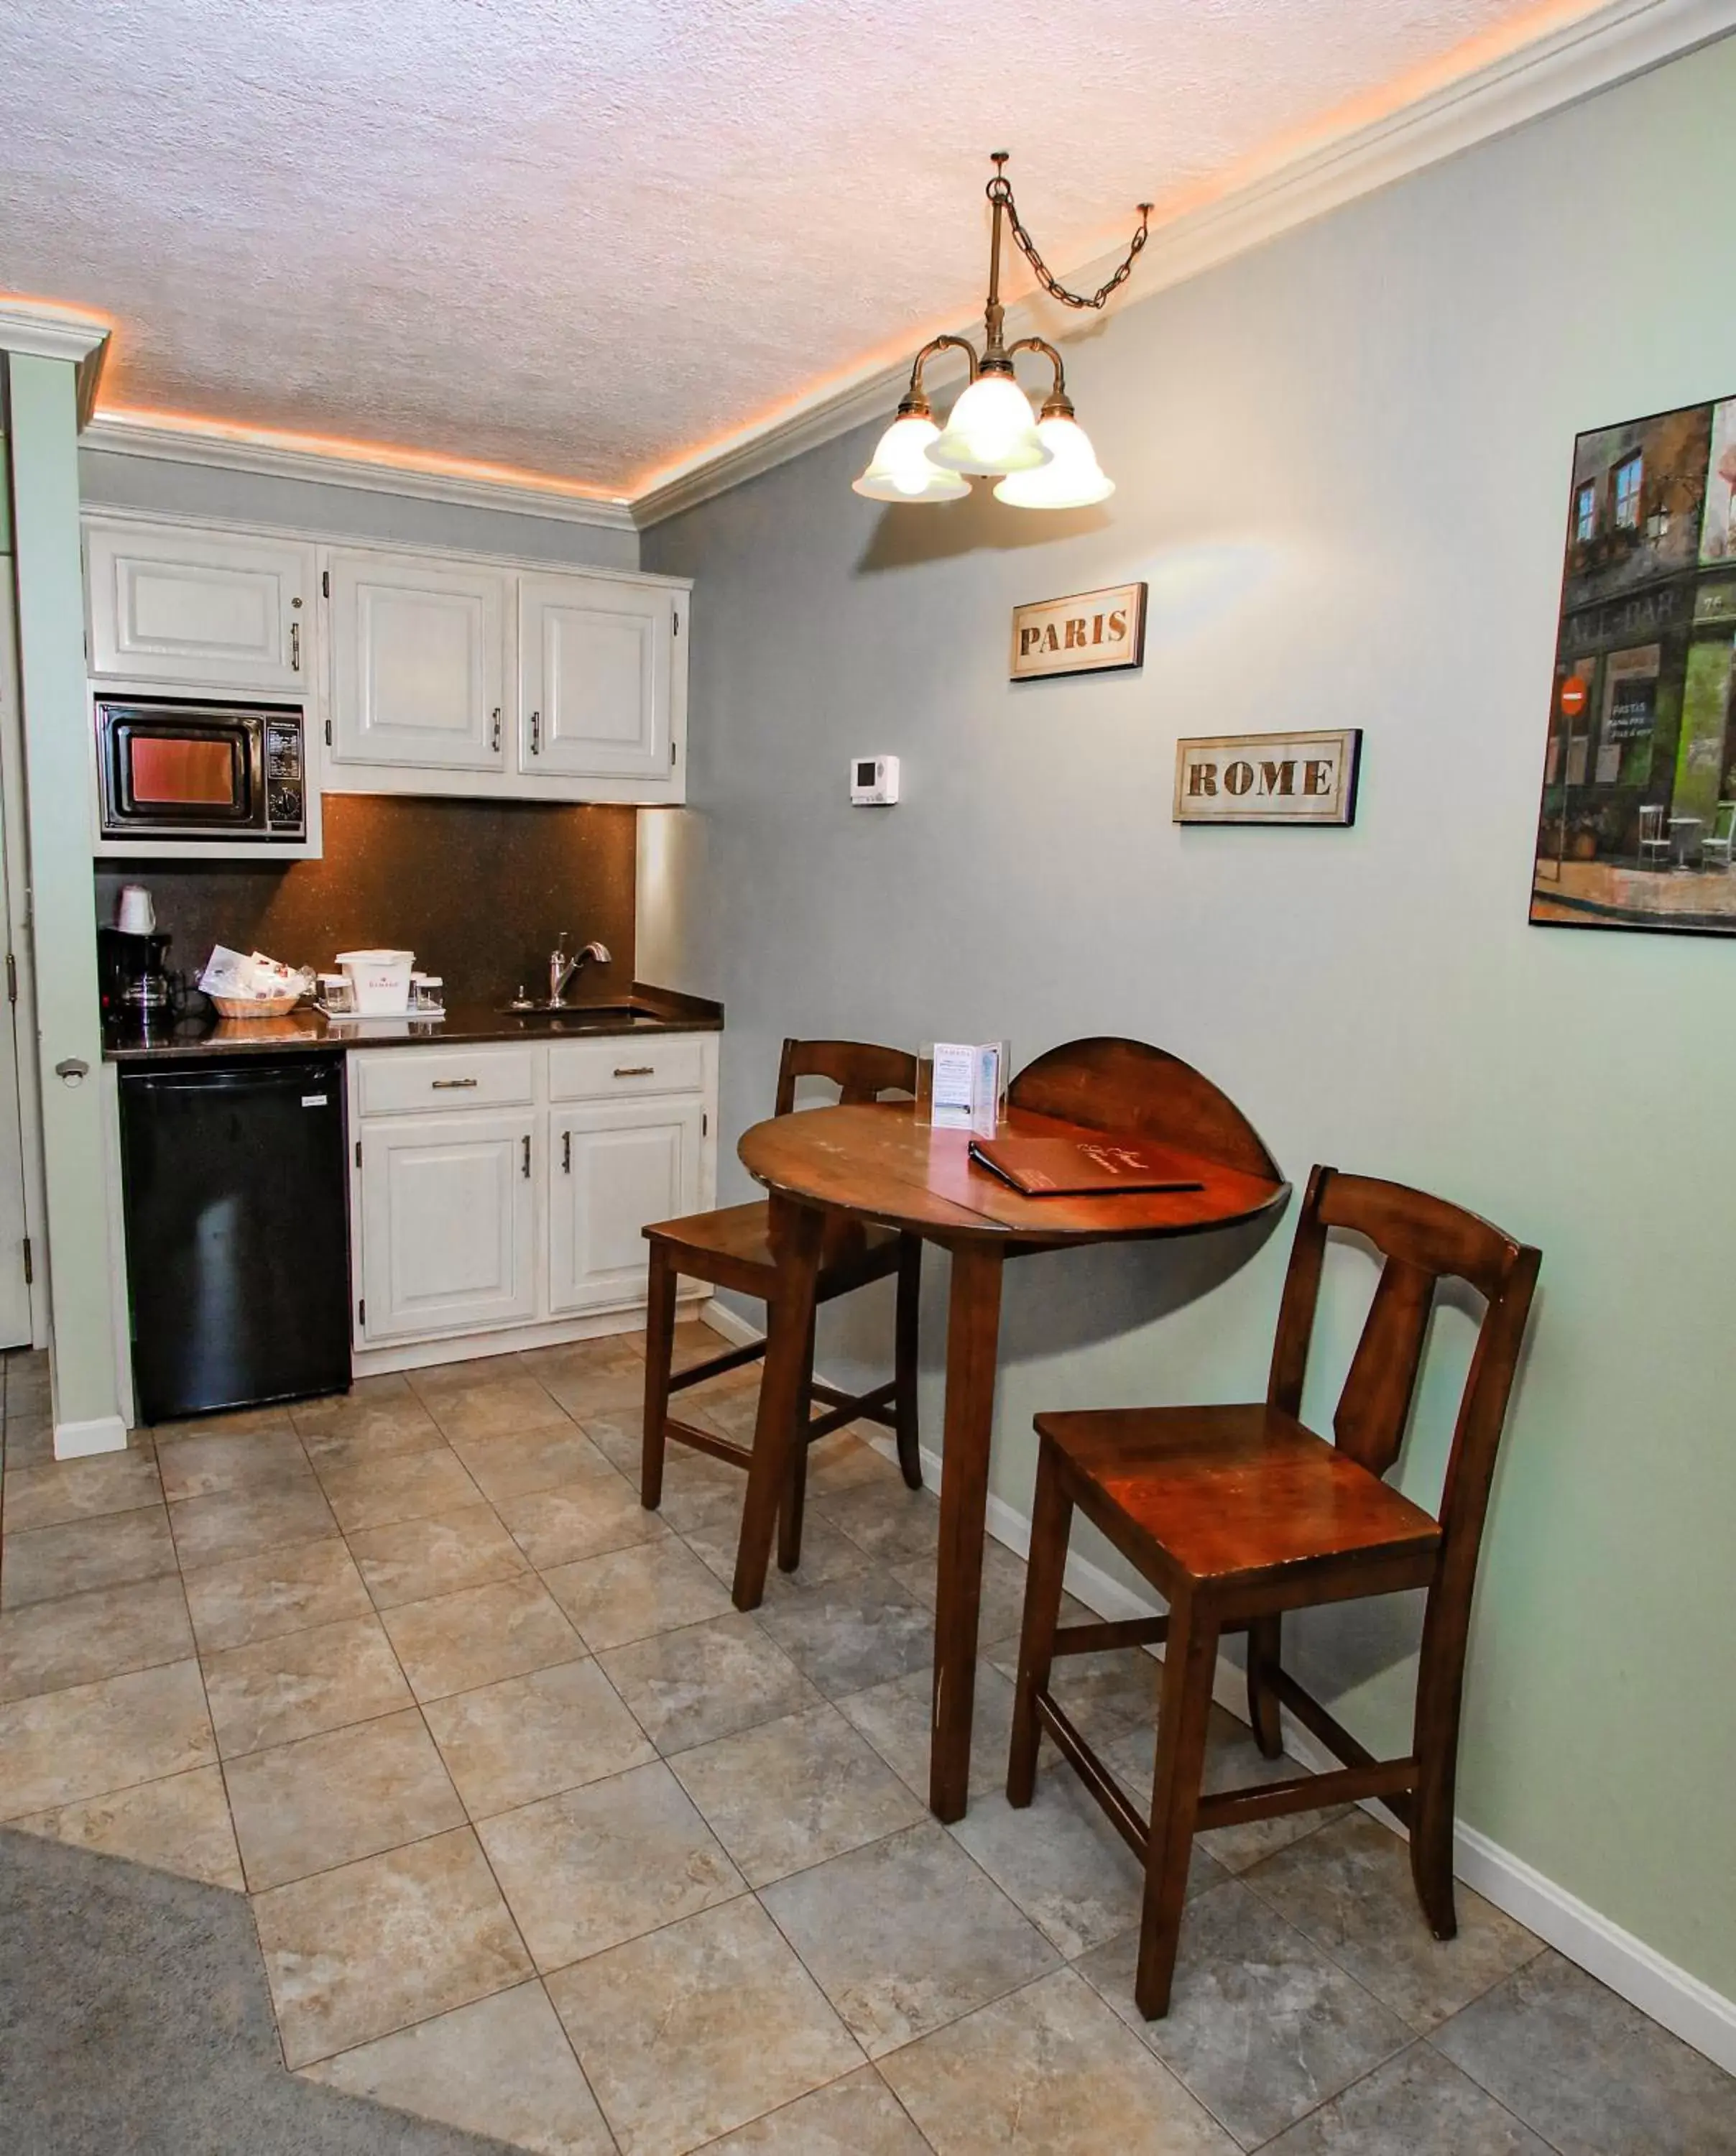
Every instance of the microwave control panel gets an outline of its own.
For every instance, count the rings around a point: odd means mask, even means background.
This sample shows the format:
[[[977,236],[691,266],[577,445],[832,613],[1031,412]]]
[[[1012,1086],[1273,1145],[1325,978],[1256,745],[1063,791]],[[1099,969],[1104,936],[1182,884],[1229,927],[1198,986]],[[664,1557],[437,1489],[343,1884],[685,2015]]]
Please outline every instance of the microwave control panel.
[[[265,730],[265,771],[269,827],[273,835],[301,835],[305,829],[305,795],[300,721],[297,720],[268,720]]]

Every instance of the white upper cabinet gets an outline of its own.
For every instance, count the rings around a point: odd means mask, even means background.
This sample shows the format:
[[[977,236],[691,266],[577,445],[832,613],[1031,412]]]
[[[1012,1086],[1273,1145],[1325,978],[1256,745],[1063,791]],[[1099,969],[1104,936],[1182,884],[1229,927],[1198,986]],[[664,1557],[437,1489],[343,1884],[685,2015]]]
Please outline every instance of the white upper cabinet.
[[[315,550],[311,545],[263,536],[90,519],[84,525],[90,664],[93,675],[135,683],[222,691],[311,692],[315,665],[313,623]]]
[[[331,672],[331,762],[448,771],[497,772],[504,767],[504,685],[508,673],[511,578],[508,572],[486,567],[367,552],[332,552],[327,557]]]
[[[519,578],[519,754],[520,772],[536,778],[610,778],[668,783],[674,762],[672,705],[677,595],[668,588],[597,578],[526,575]]]

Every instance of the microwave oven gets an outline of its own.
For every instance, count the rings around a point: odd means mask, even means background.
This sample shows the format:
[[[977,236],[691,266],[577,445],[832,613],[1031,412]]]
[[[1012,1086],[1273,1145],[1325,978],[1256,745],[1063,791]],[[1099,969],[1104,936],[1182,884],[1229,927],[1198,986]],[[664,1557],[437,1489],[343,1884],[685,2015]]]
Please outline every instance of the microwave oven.
[[[95,704],[100,834],[101,839],[300,845],[307,833],[305,715],[301,707],[100,696]]]

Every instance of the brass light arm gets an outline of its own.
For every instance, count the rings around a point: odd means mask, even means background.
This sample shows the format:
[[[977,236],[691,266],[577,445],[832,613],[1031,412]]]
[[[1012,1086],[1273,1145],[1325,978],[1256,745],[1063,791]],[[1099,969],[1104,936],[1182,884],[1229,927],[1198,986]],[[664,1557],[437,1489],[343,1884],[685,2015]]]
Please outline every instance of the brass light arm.
[[[1053,381],[1050,395],[1041,408],[1041,417],[1060,416],[1074,417],[1074,408],[1067,392],[1063,359],[1056,347],[1041,337],[1032,336],[1017,340],[1008,349],[1009,358],[1023,350],[1030,350],[1049,360],[1053,372]]]
[[[977,355],[972,345],[963,337],[945,333],[931,340],[919,351],[913,363],[909,390],[898,408],[899,416],[930,416],[931,409],[922,385],[923,369],[926,362],[950,346],[965,353],[969,372],[967,380],[975,381],[978,370]]]

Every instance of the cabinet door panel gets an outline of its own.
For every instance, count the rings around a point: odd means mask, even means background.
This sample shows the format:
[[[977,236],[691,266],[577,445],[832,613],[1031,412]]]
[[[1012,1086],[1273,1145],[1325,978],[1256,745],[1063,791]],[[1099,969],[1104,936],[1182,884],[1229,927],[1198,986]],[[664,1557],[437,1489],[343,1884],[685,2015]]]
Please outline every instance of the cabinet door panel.
[[[330,558],[333,761],[479,770],[500,770],[508,579],[505,572],[376,554],[334,554]]]
[[[669,590],[581,577],[524,577],[520,580],[520,769],[531,777],[609,777],[667,780],[671,767],[671,653],[674,609]]]
[[[648,1251],[641,1230],[649,1222],[679,1216],[698,1207],[703,1111],[699,1101],[639,1101],[556,1110],[551,1116],[549,1168],[550,1307],[556,1314],[628,1303],[644,1294]]]
[[[533,1163],[533,1119],[529,1113],[510,1116],[476,1116],[367,1124],[361,1140],[362,1283],[366,1310],[364,1335],[369,1342],[478,1330],[522,1322],[535,1315],[534,1183],[525,1168]]]
[[[90,523],[84,532],[91,670],[95,675],[212,689],[294,690],[305,688],[310,677],[313,551],[309,547],[244,535]]]

